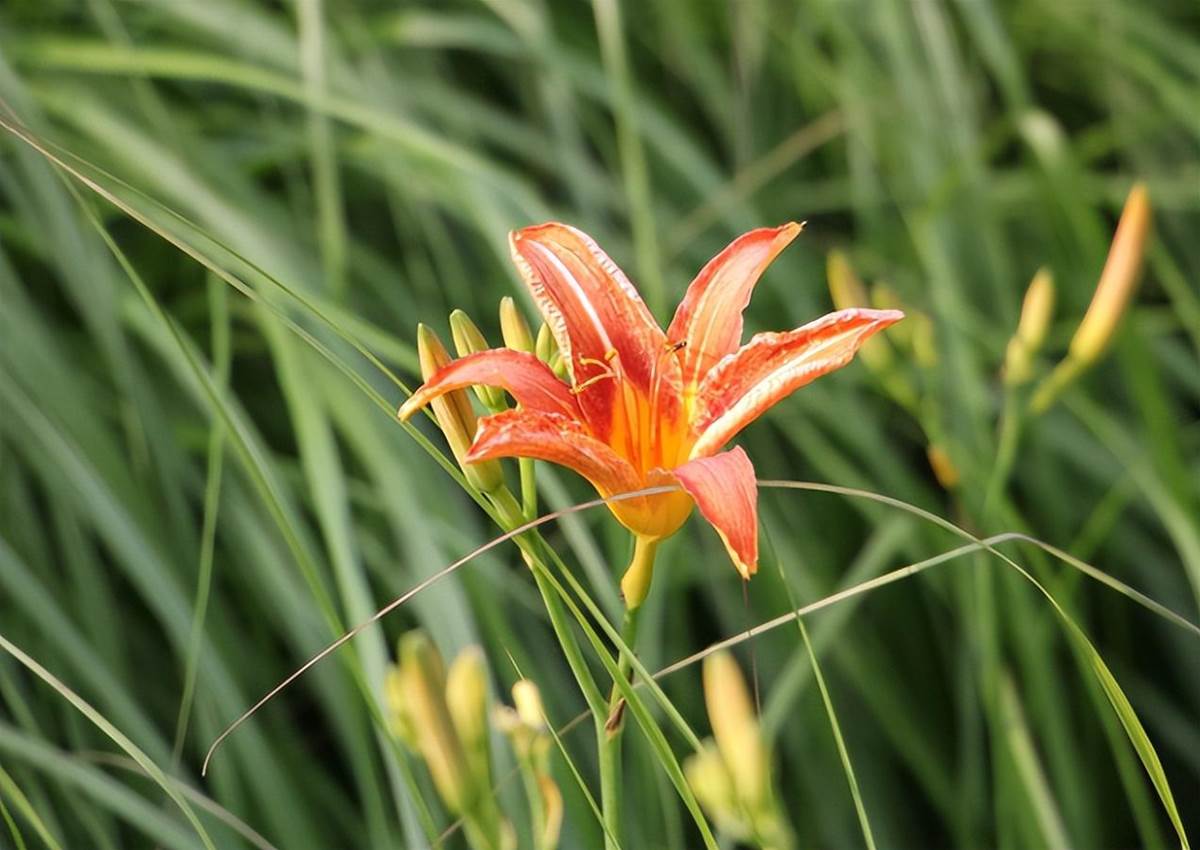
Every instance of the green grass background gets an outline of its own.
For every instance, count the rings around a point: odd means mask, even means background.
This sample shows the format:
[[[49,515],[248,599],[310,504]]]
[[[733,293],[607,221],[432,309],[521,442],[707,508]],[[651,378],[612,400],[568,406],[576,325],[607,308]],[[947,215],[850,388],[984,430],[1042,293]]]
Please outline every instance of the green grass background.
[[[274,701],[229,740],[202,781],[198,762],[221,727],[346,626],[497,533],[486,517],[389,413],[403,393],[378,365],[413,383],[415,326],[464,307],[495,340],[497,299],[518,292],[504,242],[508,229],[555,217],[587,229],[631,275],[664,322],[699,265],[739,232],[801,218],[809,227],[763,278],[747,316],[748,331],[791,328],[830,309],[823,262],[835,247],[934,321],[937,362],[903,367],[924,399],[918,423],[860,363],[804,389],[742,436],[761,477],[823,481],[892,495],[980,534],[1022,530],[1088,561],[1195,622],[1200,586],[1200,18],[1194,2],[926,0],[739,2],[486,0],[419,4],[341,0],[7,0],[0,9],[0,93],[5,121],[26,129],[0,140],[0,636],[0,847],[201,847],[347,848],[425,846],[448,823],[418,762],[395,748],[376,721],[382,672],[399,632],[421,625],[448,655],[469,642],[484,645],[501,695],[521,670],[541,686],[550,716],[563,724],[583,707],[529,575],[511,546],[495,549],[418,597]],[[1043,596],[997,558],[974,553],[807,617],[878,847],[1172,847],[1181,841],[1090,664]],[[962,543],[907,511],[838,494],[769,489],[760,496],[765,568],[744,592],[715,535],[695,519],[664,547],[637,649],[652,670],[799,605]],[[1122,199],[1135,179],[1147,182],[1157,217],[1144,285],[1107,359],[1026,430],[1005,495],[985,506],[1002,400],[998,369],[1028,280],[1041,264],[1053,269],[1060,294],[1045,365],[1063,351],[1091,296]],[[1046,586],[1104,656],[1155,747],[1185,830],[1200,835],[1200,639],[1027,545],[1004,548]],[[781,792],[801,847],[860,847],[865,840],[803,642],[784,627],[736,648],[756,677]],[[627,739],[624,847],[694,847],[700,838],[644,737]],[[603,510],[572,516],[546,532],[604,611],[618,615],[615,579],[628,554],[626,536]],[[559,758],[567,814],[563,847],[595,847],[602,835],[585,797]],[[699,735],[707,731],[697,665],[663,679],[664,691]],[[590,495],[573,475],[540,469],[543,508],[565,507]],[[924,455],[933,430],[962,474],[957,488],[939,487]],[[587,780],[594,782],[594,745],[584,730],[563,740]],[[515,819],[522,809],[519,782],[506,783],[500,798]],[[658,714],[679,758],[688,746]]]

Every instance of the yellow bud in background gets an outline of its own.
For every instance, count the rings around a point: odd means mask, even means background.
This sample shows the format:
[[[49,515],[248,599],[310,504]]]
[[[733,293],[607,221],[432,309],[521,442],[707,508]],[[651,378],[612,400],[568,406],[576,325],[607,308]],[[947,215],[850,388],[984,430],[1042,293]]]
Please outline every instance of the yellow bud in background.
[[[490,348],[486,338],[466,312],[457,308],[449,316],[452,337],[458,357],[464,357]],[[479,385],[472,388],[479,400],[490,410],[496,412],[506,409],[507,405],[503,391],[494,387]]]
[[[739,812],[739,804],[731,779],[721,756],[709,741],[700,751],[688,757],[683,764],[685,777],[697,799],[722,831],[739,840],[747,838],[751,831],[750,826]]]
[[[451,718],[474,776],[481,783],[486,782],[490,776],[490,758],[488,728],[488,675],[482,650],[475,645],[460,652],[451,665],[447,674],[446,699]]]
[[[417,736],[405,704],[403,675],[398,667],[392,666],[385,675],[384,684],[384,693],[388,714],[389,727],[394,735],[410,750],[417,751]]]
[[[1005,384],[1017,386],[1026,382],[1032,377],[1033,359],[1043,344],[1052,319],[1055,297],[1055,290],[1052,273],[1042,267],[1035,274],[1025,294],[1017,330],[1007,345],[1004,373]]]
[[[1091,303],[1070,344],[1069,354],[1086,365],[1095,362],[1108,346],[1138,284],[1151,222],[1151,208],[1145,184],[1138,183],[1132,189],[1127,198],[1099,281]]]
[[[535,343],[529,326],[512,296],[505,296],[500,300],[499,314],[502,337],[506,347],[513,350],[529,353],[535,352]]]
[[[737,797],[751,810],[760,809],[769,799],[769,779],[768,760],[751,698],[737,663],[729,652],[719,652],[706,657],[703,667],[703,680],[706,705],[717,748],[729,774]]]
[[[512,686],[512,693],[517,713],[522,723],[531,729],[540,730],[545,728],[545,713],[538,688],[535,683],[527,679],[520,679]]]
[[[472,485],[484,492],[493,492],[503,485],[503,474],[498,461],[485,461],[473,464],[466,463],[464,459],[474,438],[477,424],[476,414],[465,391],[455,390],[432,400],[430,406],[457,462]],[[422,323],[418,326],[417,339],[418,356],[423,379],[427,380],[451,361],[450,355],[435,332]]]
[[[446,685],[443,662],[440,654],[424,633],[415,631],[402,636],[399,649],[401,681],[406,709],[417,737],[418,748],[433,779],[434,784],[447,807],[457,814],[463,812],[472,802],[471,773],[446,702]]]
[[[543,806],[542,829],[540,836],[536,836],[538,848],[549,850],[558,846],[562,826],[564,809],[562,795],[557,785],[548,774],[540,774],[537,778],[537,784]]]
[[[839,310],[865,306],[868,302],[866,288],[856,274],[845,254],[837,250],[830,252],[827,258],[827,280],[834,306]]]

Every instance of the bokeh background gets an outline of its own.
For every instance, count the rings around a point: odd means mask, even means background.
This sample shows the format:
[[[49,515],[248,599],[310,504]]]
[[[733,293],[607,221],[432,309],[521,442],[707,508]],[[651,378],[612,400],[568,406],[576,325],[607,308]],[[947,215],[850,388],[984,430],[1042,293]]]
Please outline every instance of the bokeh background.
[[[796,394],[741,437],[762,476],[861,487],[919,506],[979,534],[1018,529],[1060,547],[1196,621],[1200,565],[1200,15],[1194,2],[1073,2],[488,0],[417,3],[334,0],[7,0],[0,9],[0,94],[7,131],[0,140],[0,634],[60,680],[54,687],[8,652],[0,663],[0,846],[200,847],[178,810],[99,726],[124,734],[188,796],[219,847],[423,847],[431,841],[405,774],[414,776],[437,829],[449,823],[418,763],[392,745],[378,721],[378,686],[398,633],[420,625],[448,655],[470,642],[484,646],[499,697],[521,671],[540,684],[550,717],[565,723],[583,707],[527,572],[511,546],[495,549],[418,597],[283,694],[232,737],[201,781],[199,759],[223,725],[347,625],[497,533],[454,482],[389,415],[403,392],[364,352],[412,384],[417,321],[448,335],[446,313],[463,307],[495,341],[497,299],[519,292],[504,240],[509,229],[556,217],[591,232],[635,280],[664,322],[701,263],[745,229],[802,218],[809,227],[763,278],[747,315],[748,332],[794,327],[830,309],[826,257],[840,250],[876,295],[929,318],[925,337],[897,337],[889,372],[857,364]],[[879,847],[1170,847],[1180,840],[1091,669],[1042,595],[998,560],[973,554],[830,608],[807,619]],[[664,548],[638,648],[652,670],[803,603],[962,543],[907,511],[832,493],[763,492],[764,571],[744,591],[713,532],[695,519]],[[1044,582],[1105,657],[1156,747],[1185,827],[1200,836],[1200,639],[1030,546],[1005,549]],[[1059,303],[1038,373],[1060,358],[1093,293],[1122,200],[1135,180],[1147,185],[1156,216],[1143,285],[1105,359],[1023,430],[1008,484],[989,501],[1004,394],[1000,368],[1029,280],[1042,265],[1054,273]],[[801,847],[862,847],[863,836],[805,648],[793,625],[737,647],[756,682],[783,798]],[[628,741],[626,847],[692,847],[698,836],[641,737]],[[546,532],[607,612],[619,611],[614,582],[628,542],[605,511],[573,516]],[[563,847],[595,847],[601,833],[580,789],[558,760],[567,816]],[[667,693],[699,732],[707,731],[697,665],[662,680]],[[543,507],[560,508],[590,495],[573,475],[541,469]],[[587,779],[594,778],[594,748],[586,730],[564,739]],[[501,798],[519,813],[520,788],[510,781]]]

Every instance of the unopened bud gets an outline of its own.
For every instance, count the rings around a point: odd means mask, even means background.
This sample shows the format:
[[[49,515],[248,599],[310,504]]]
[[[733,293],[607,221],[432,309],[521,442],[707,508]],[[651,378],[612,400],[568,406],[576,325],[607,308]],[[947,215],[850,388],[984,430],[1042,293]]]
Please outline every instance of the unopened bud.
[[[1028,288],[1024,298],[1017,330],[1007,346],[1004,373],[1005,384],[1017,386],[1026,382],[1032,377],[1033,359],[1043,344],[1052,318],[1055,296],[1055,290],[1052,274],[1044,267],[1037,271]]]
[[[523,314],[511,296],[506,296],[500,300],[499,315],[502,337],[506,347],[513,350],[531,353],[535,352],[535,343],[529,326]]]
[[[557,343],[548,324],[543,323],[540,327],[536,338],[535,347],[535,353],[538,358],[544,362],[549,363],[558,351]]]
[[[490,347],[482,332],[465,311],[456,308],[450,315],[449,319],[454,345],[459,358],[490,349]],[[485,407],[494,412],[498,412],[507,408],[503,391],[495,387],[476,385],[472,389]]]
[[[545,713],[538,688],[534,682],[528,679],[520,679],[512,686],[512,693],[517,713],[523,724],[534,730],[540,730],[545,728]]]
[[[446,699],[451,718],[474,776],[479,783],[486,783],[490,775],[489,740],[488,735],[488,687],[486,667],[482,652],[477,646],[465,648],[455,659],[447,672]]]
[[[866,289],[854,270],[845,254],[837,250],[830,252],[827,258],[827,279],[831,297],[835,307],[840,310],[865,306],[869,302]]]
[[[418,749],[417,736],[407,709],[404,693],[404,678],[399,668],[393,665],[386,673],[384,683],[384,693],[388,714],[389,727],[394,735],[408,748],[414,751]]]
[[[709,741],[699,752],[688,757],[683,764],[685,777],[696,797],[720,829],[736,839],[744,839],[750,834],[750,827],[739,811],[739,803],[731,779],[721,756]]]
[[[542,831],[537,846],[541,848],[558,848],[563,818],[564,806],[561,792],[554,780],[544,773],[537,776],[537,782],[543,808]]]
[[[406,707],[417,736],[418,747],[438,791],[448,808],[460,814],[471,801],[472,784],[470,771],[446,702],[444,666],[440,654],[423,632],[407,633],[400,641],[400,667]]]
[[[927,459],[938,483],[946,490],[952,490],[957,486],[960,480],[960,475],[957,467],[946,450],[940,444],[930,444],[927,448]]]
[[[704,694],[709,717],[718,750],[732,781],[737,797],[751,810],[757,809],[769,799],[769,776],[767,756],[750,695],[736,661],[729,652],[718,652],[706,657],[703,667]]]
[[[1151,221],[1151,209],[1145,185],[1138,182],[1129,193],[1092,301],[1070,344],[1069,354],[1086,365],[1095,362],[1108,346],[1138,284]]]
[[[472,485],[484,492],[493,492],[503,485],[503,474],[498,461],[484,461],[476,463],[468,463],[464,461],[475,435],[477,423],[476,415],[465,390],[454,390],[429,401],[435,417],[460,467]],[[418,326],[417,340],[419,361],[423,378],[427,381],[438,371],[452,361],[449,354],[435,332],[424,324]]]

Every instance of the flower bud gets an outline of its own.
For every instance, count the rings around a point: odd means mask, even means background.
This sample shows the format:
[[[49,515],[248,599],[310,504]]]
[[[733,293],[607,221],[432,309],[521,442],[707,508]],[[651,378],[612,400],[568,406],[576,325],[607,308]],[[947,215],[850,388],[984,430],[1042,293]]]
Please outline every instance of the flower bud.
[[[541,730],[545,728],[545,713],[538,688],[534,682],[528,679],[520,679],[512,686],[512,693],[517,713],[522,723],[529,728],[536,730]]]
[[[535,353],[538,359],[549,364],[553,358],[558,352],[558,346],[551,330],[547,324],[543,323],[540,327],[536,338],[535,347]]]
[[[488,729],[488,685],[486,668],[482,651],[477,646],[465,648],[455,659],[448,670],[446,688],[446,700],[450,715],[474,777],[483,784],[490,778],[490,761]]]
[[[1083,364],[1091,364],[1097,360],[1108,346],[1138,284],[1151,220],[1151,209],[1145,185],[1138,183],[1133,187],[1128,196],[1092,301],[1070,344],[1069,354]]]
[[[769,801],[769,779],[768,760],[750,695],[736,661],[729,652],[718,652],[706,657],[703,667],[703,676],[705,700],[717,748],[728,772],[736,795],[750,810],[757,810]]]
[[[387,707],[389,727],[394,735],[409,749],[414,751],[418,750],[418,739],[406,706],[404,696],[404,679],[399,667],[393,666],[385,673],[384,688],[385,703]]]
[[[465,391],[455,390],[432,400],[430,404],[437,422],[448,442],[452,452],[464,474],[473,486],[484,492],[493,492],[503,485],[503,475],[498,461],[484,461],[477,463],[466,463],[464,459],[474,438],[477,422],[475,412]],[[449,354],[435,332],[424,324],[418,326],[417,340],[419,361],[423,378],[427,381],[439,370],[451,361]]]
[[[449,319],[454,345],[459,358],[482,351],[488,350],[490,346],[481,331],[465,311],[456,308],[450,315]],[[494,413],[508,408],[503,391],[495,387],[477,385],[472,388],[483,405]]]
[[[931,443],[927,448],[927,458],[930,466],[939,484],[946,490],[952,490],[957,486],[960,480],[960,474],[951,457],[944,447],[936,443]]]
[[[1042,346],[1051,321],[1055,297],[1055,291],[1052,274],[1046,269],[1042,268],[1037,271],[1028,288],[1024,298],[1017,331],[1007,345],[1004,374],[1005,383],[1011,386],[1017,386],[1028,381],[1032,375],[1033,359]]]
[[[513,350],[531,353],[535,352],[535,343],[529,326],[512,296],[506,296],[500,300],[499,314],[501,331],[505,346]]]
[[[461,813],[470,805],[472,798],[471,773],[446,702],[444,666],[440,654],[424,633],[417,631],[406,634],[401,640],[399,651],[401,680],[406,708],[417,736],[418,747],[438,791],[447,807],[456,813]]]
[[[736,839],[743,840],[750,836],[751,828],[739,811],[739,803],[731,779],[721,756],[710,742],[706,742],[701,751],[688,757],[683,764],[685,777],[697,799],[709,814],[719,829]]]
[[[827,260],[827,279],[831,297],[835,307],[840,310],[861,307],[868,303],[867,292],[862,282],[858,277],[845,254],[836,250],[829,253]]]

